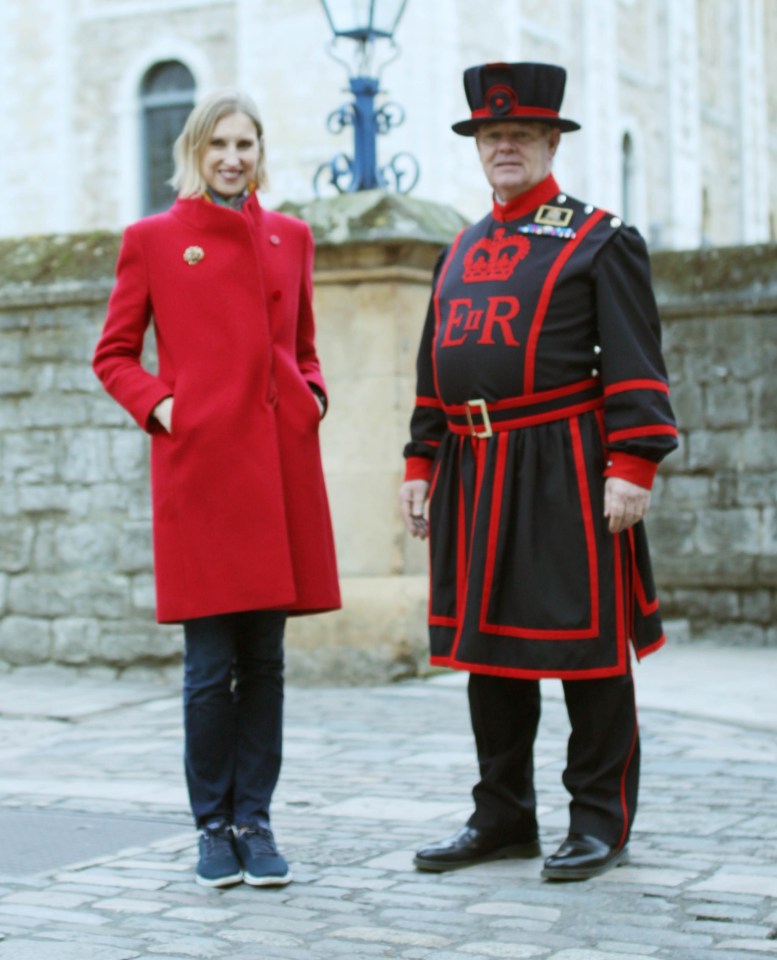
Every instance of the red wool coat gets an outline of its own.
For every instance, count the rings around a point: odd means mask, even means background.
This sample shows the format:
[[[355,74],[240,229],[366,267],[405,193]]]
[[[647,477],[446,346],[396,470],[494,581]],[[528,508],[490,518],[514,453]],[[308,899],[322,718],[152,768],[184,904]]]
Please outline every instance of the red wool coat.
[[[239,212],[200,199],[178,200],[168,212],[142,220],[125,230],[105,326],[94,355],[94,369],[106,389],[151,436],[151,472],[157,619],[167,622],[248,609],[284,609],[296,614],[338,609],[340,602],[333,537],[318,443],[319,405],[310,385],[325,390],[314,343],[312,303],[313,242],[309,228],[298,220],[262,209],[253,195]],[[158,347],[158,375],[144,369],[139,362],[145,333],[152,318]],[[172,432],[168,434],[150,414],[157,404],[170,394],[174,397]]]

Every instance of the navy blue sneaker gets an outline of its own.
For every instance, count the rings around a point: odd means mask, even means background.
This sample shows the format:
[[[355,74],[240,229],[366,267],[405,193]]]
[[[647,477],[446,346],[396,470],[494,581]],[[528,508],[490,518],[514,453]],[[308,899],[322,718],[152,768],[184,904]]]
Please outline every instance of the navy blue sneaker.
[[[200,830],[199,847],[199,860],[196,870],[196,882],[206,887],[223,887],[241,882],[243,875],[234,847],[234,837],[231,826],[225,820],[215,820]]]
[[[249,824],[240,826],[235,832],[235,848],[243,870],[242,877],[247,884],[254,886],[278,886],[288,884],[292,878],[287,862],[278,850],[271,830],[265,826]]]

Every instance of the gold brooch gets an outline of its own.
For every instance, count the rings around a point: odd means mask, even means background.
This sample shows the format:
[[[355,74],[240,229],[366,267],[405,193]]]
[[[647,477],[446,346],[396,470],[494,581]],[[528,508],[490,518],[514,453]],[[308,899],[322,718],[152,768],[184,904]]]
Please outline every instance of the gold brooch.
[[[190,246],[183,252],[183,259],[190,265],[195,265],[203,259],[205,255],[204,250],[198,246]]]

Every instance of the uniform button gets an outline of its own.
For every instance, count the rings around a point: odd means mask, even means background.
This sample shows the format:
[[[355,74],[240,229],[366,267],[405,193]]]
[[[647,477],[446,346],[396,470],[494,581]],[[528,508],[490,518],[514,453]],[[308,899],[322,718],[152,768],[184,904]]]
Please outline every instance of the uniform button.
[[[558,195],[557,200],[558,203],[565,203],[567,199],[566,195],[562,193]]]
[[[277,301],[276,302],[280,300],[282,296],[282,292],[279,290],[277,290],[272,293],[272,297],[273,301]]]
[[[598,356],[601,352],[601,346],[597,345],[595,345],[593,349],[594,353]]]
[[[598,369],[594,368],[591,371],[592,378],[593,377],[598,377],[600,374]]]
[[[587,204],[584,209],[585,214],[589,214],[593,212],[594,208],[592,204]]]
[[[280,245],[280,239],[277,235],[273,234],[269,236],[269,239],[271,244],[276,246]]]
[[[621,219],[617,217],[613,217],[610,221],[610,226],[614,228],[620,227],[622,223]]]

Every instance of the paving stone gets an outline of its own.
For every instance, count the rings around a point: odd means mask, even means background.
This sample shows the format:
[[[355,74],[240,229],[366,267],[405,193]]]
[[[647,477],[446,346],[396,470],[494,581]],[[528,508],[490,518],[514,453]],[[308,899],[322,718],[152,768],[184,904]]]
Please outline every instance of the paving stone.
[[[547,884],[540,880],[541,860],[505,860],[442,875],[417,873],[411,859],[420,844],[451,834],[468,817],[475,764],[466,708],[465,677],[384,688],[287,690],[287,741],[299,748],[287,753],[274,807],[275,831],[294,868],[295,882],[286,888],[208,890],[195,885],[196,837],[186,809],[181,762],[180,677],[174,693],[150,674],[134,693],[119,681],[112,708],[112,674],[92,675],[79,697],[78,681],[43,680],[38,698],[65,715],[72,704],[74,722],[55,722],[30,710],[36,668],[25,668],[26,699],[10,697],[15,713],[3,716],[4,676],[0,675],[0,763],[5,777],[0,809],[66,811],[71,818],[98,813],[113,820],[170,819],[171,836],[119,847],[75,869],[68,864],[32,877],[3,877],[0,899],[0,960],[8,944],[29,943],[62,946],[58,960],[78,941],[78,960],[94,960],[91,951],[107,948],[130,953],[131,960],[260,960],[372,960],[490,960],[521,955],[546,960],[736,960],[769,953],[777,917],[772,896],[777,870],[764,839],[777,823],[777,747],[772,730],[652,708],[641,710],[643,734],[642,804],[631,841],[632,863],[586,884]],[[568,799],[561,785],[568,725],[559,688],[550,685],[535,753],[543,846],[548,852],[565,836]],[[423,757],[448,754],[457,762],[430,764]],[[52,954],[37,952],[34,960],[54,960]]]
[[[0,959],[5,960],[134,960],[140,955],[134,950],[125,950],[102,946],[91,946],[80,943],[48,943],[38,940],[24,940],[0,941]]]

